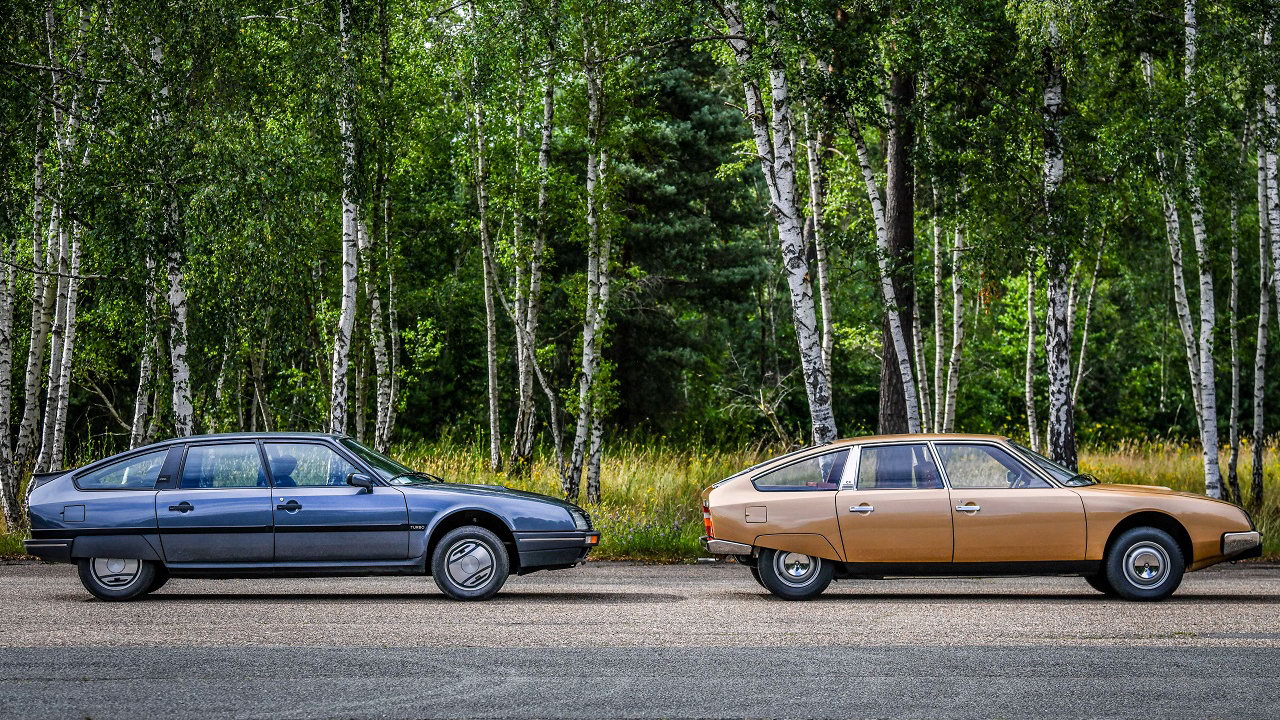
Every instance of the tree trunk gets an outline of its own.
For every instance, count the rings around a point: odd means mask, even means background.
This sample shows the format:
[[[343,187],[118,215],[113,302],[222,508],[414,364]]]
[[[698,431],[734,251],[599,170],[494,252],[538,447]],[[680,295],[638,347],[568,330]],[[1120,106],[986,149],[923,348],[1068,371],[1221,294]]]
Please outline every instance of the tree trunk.
[[[169,350],[172,375],[172,398],[175,434],[181,438],[195,433],[190,371],[188,359],[188,318],[187,297],[179,252],[171,248],[166,258],[169,286],[166,296],[169,314]]]
[[[814,444],[826,444],[837,438],[837,430],[831,402],[830,382],[824,370],[822,348],[804,245],[802,224],[797,204],[794,148],[791,142],[791,104],[782,49],[776,3],[771,0],[765,3],[764,10],[769,59],[772,123],[763,102],[761,89],[751,76],[752,50],[738,3],[732,0],[719,6],[731,37],[727,42],[743,72],[743,83],[747,103],[746,110],[770,195],[770,210],[775,222],[790,294],[792,311],[809,409]]]
[[[342,171],[341,205],[342,211],[342,294],[339,320],[335,329],[331,368],[331,380],[329,432],[345,434],[348,413],[347,382],[351,340],[356,314],[358,258],[358,231],[357,222],[359,215],[356,181],[355,97],[356,81],[351,39],[353,18],[352,0],[340,0],[338,26],[340,35],[338,53],[342,77],[338,122],[341,141]]]
[[[1105,238],[1100,242],[1096,258],[1091,283],[1086,298],[1086,306],[1080,346],[1074,380],[1072,386],[1071,401],[1072,407],[1078,407],[1079,390],[1085,373],[1085,361],[1094,296],[1095,295],[1105,242]]]
[[[933,295],[934,327],[933,414],[931,426],[935,431],[941,431],[944,399],[943,374],[943,366],[945,335],[942,296],[942,239],[943,229],[938,215],[939,209],[939,193],[936,184],[932,189],[933,205],[933,216],[931,220],[931,227],[933,243]]]
[[[13,265],[8,263],[0,272],[0,418],[4,424],[5,432],[0,444],[0,518],[5,524],[6,531],[12,532],[23,525],[21,504],[18,499],[17,486],[20,475],[13,470],[13,446],[8,431],[11,421],[13,398],[13,361],[14,311],[17,289],[16,271]],[[4,249],[5,259],[10,263],[17,261],[17,238]]]
[[[1252,470],[1250,494],[1250,507],[1261,510],[1264,497],[1264,448],[1265,444],[1264,407],[1266,380],[1266,366],[1271,304],[1273,275],[1268,262],[1268,251],[1272,236],[1269,214],[1260,211],[1258,240],[1259,274],[1258,315],[1253,373],[1253,414],[1251,432]],[[1261,143],[1258,152],[1257,191],[1259,208],[1265,207],[1271,196],[1269,185],[1271,177],[1267,165],[1267,153],[1262,150]]]
[[[594,401],[591,416],[591,428],[590,447],[587,471],[587,502],[595,504],[600,503],[602,498],[601,487],[601,466],[603,431],[603,410],[599,391],[595,391]],[[612,253],[612,236],[605,231],[601,244],[601,259],[599,273],[600,278],[598,295],[599,309],[597,317],[597,336],[602,335],[608,309],[611,284],[611,274],[610,265]],[[607,166],[607,152],[601,149],[599,163],[601,183]],[[597,372],[601,361],[601,349],[597,346],[595,364]],[[607,199],[603,199],[601,203],[603,214],[607,214]]]
[[[130,449],[136,448],[144,444],[146,426],[151,409],[150,400],[154,378],[153,358],[159,341],[155,336],[154,300],[154,285],[155,261],[153,255],[148,251],[145,261],[146,279],[144,284],[143,303],[145,317],[144,324],[145,337],[139,359],[139,376],[135,401],[135,406],[130,429]]]
[[[804,118],[809,179],[810,228],[816,263],[819,304],[822,317],[821,341],[823,365],[829,384],[833,385],[832,355],[834,339],[832,306],[829,284],[829,264],[823,220],[825,210],[826,190],[825,160],[830,142],[830,134],[813,128],[809,111],[805,111]]]
[[[484,304],[485,308],[489,438],[489,464],[491,472],[501,472],[502,464],[497,345],[497,317],[494,300],[497,282],[493,246],[488,227],[488,206],[486,154],[487,144],[485,135],[483,110],[480,99],[476,97],[473,112],[473,119],[475,134],[475,184],[482,260]]]
[[[964,319],[962,265],[962,260],[964,249],[964,226],[957,221],[952,249],[952,292],[953,298],[952,327],[952,341],[948,365],[947,387],[944,402],[943,421],[940,432],[949,433],[954,431],[956,419],[956,400],[958,392],[959,373],[964,331]]]
[[[914,431],[908,418],[907,395],[900,372],[899,344],[894,337],[889,315],[897,313],[905,346],[905,361],[909,363],[914,356],[914,338],[912,309],[914,305],[914,263],[915,243],[914,220],[914,177],[911,155],[914,139],[914,128],[909,113],[915,95],[914,76],[896,69],[890,73],[889,88],[885,101],[888,124],[886,139],[885,219],[887,240],[888,271],[898,305],[886,306],[886,316],[882,328],[883,346],[880,375],[879,432],[883,434],[919,431],[919,405],[915,410],[918,422]]]
[[[879,281],[890,331],[888,337],[892,345],[903,397],[907,433],[920,433],[920,421],[911,361],[911,350],[907,341],[907,333],[898,310],[901,306],[893,278],[892,255],[889,244],[889,232],[885,222],[885,215],[875,175],[870,163],[869,155],[857,119],[850,113],[847,117],[856,148],[875,222],[877,242],[877,256],[880,273]],[[881,425],[883,429],[885,420],[885,399],[881,398]],[[884,353],[888,353],[890,348],[884,347]]]
[[[1034,263],[1027,269],[1027,289],[1026,318],[1027,338],[1025,358],[1024,389],[1024,403],[1027,420],[1029,440],[1032,449],[1041,452],[1041,441],[1038,424],[1034,386],[1036,335],[1036,292]]]
[[[1280,156],[1277,155],[1275,142],[1267,143],[1266,154],[1267,178],[1267,204],[1268,226],[1271,256],[1271,279],[1277,311],[1280,312]],[[1277,102],[1275,81],[1271,80],[1264,86],[1264,106],[1268,128],[1277,128]],[[1272,41],[1272,29],[1269,24],[1264,31],[1263,44],[1268,50]]]
[[[65,440],[77,321],[78,280],[76,276],[80,275],[81,253],[81,231],[78,223],[73,223],[70,250],[70,273],[64,315],[64,334],[61,357],[59,358],[58,385],[54,406],[54,422],[48,468],[55,470],[62,470],[65,451]]]
[[[548,401],[549,420],[558,473],[563,479],[568,471],[563,450],[563,436],[560,424],[560,408],[557,394],[544,377],[537,358],[537,335],[541,306],[542,263],[548,236],[550,157],[554,131],[555,67],[551,63],[557,52],[558,0],[553,0],[551,7],[552,30],[548,35],[547,58],[547,78],[543,96],[543,117],[538,157],[538,177],[537,222],[530,257],[528,298],[523,322],[529,363]],[[533,432],[527,434],[528,456],[532,456]],[[532,427],[532,409],[529,422]]]
[[[53,324],[50,337],[50,349],[46,379],[46,395],[42,423],[40,449],[36,464],[36,472],[44,472],[53,469],[53,444],[57,410],[57,398],[61,388],[62,349],[66,329],[69,271],[69,235],[66,222],[62,217],[63,209],[59,203],[53,209],[56,226],[54,234],[58,242],[48,265],[57,268],[56,297]]]
[[[1240,450],[1239,420],[1240,366],[1240,357],[1238,344],[1239,246],[1238,238],[1239,214],[1238,202],[1233,191],[1230,200],[1230,243],[1229,338],[1230,349],[1231,381],[1229,419],[1229,438],[1230,452],[1228,466],[1227,481],[1223,488],[1223,499],[1233,502],[1243,502],[1239,492],[1238,465]]]
[[[1206,494],[1214,499],[1222,495],[1218,440],[1216,386],[1214,360],[1214,334],[1216,322],[1214,287],[1198,172],[1197,153],[1194,140],[1195,124],[1189,120],[1184,142],[1184,158],[1188,188],[1189,205],[1199,278],[1199,327],[1198,350],[1199,362],[1198,384],[1200,389],[1202,418],[1201,433]],[[1194,111],[1197,100],[1195,77],[1197,42],[1196,0],[1184,0],[1184,80],[1187,85],[1186,106],[1189,111]]]
[[[1064,89],[1061,70],[1054,56],[1058,42],[1056,26],[1050,22],[1051,47],[1045,51],[1045,82],[1042,111],[1045,119],[1043,175],[1044,205],[1046,229],[1044,254],[1048,281],[1048,311],[1046,327],[1046,343],[1049,384],[1049,413],[1047,423],[1048,446],[1051,458],[1069,467],[1076,467],[1076,448],[1074,410],[1070,402],[1071,371],[1070,366],[1071,338],[1069,334],[1068,291],[1070,264],[1062,230],[1061,201],[1058,195],[1065,171],[1062,131]]]
[[[928,384],[928,368],[926,362],[926,349],[923,342],[919,311],[919,298],[916,294],[913,298],[912,315],[914,361],[916,371],[915,376],[918,380],[917,391],[920,407],[920,416],[921,432],[931,432],[929,399],[930,391]]]

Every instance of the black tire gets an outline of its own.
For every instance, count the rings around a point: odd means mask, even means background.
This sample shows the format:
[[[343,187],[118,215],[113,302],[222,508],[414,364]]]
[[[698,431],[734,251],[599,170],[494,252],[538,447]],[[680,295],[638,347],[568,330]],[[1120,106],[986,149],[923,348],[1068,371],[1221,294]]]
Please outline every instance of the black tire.
[[[450,598],[461,600],[484,600],[490,598],[500,590],[509,575],[509,556],[503,543],[492,531],[476,526],[463,526],[449,532],[437,542],[432,557],[432,575],[439,589]]]
[[[1149,527],[1138,527],[1126,531],[1112,543],[1104,560],[1106,580],[1120,597],[1134,601],[1159,601],[1168,598],[1180,585],[1185,569],[1185,563],[1182,552],[1175,540],[1167,533],[1160,529]]]
[[[1110,584],[1106,578],[1105,573],[1101,573],[1094,575],[1088,575],[1083,577],[1091,587],[1107,596],[1116,597],[1118,594]]]
[[[806,600],[815,597],[823,592],[831,582],[833,575],[833,566],[831,561],[802,554],[763,548],[760,553],[757,569],[761,584],[775,596],[788,600]]]
[[[156,563],[134,559],[94,558],[80,558],[78,562],[78,573],[83,585],[94,596],[105,601],[124,601],[136,598],[150,591],[155,581],[156,573]]]
[[[150,594],[160,589],[167,583],[170,578],[169,572],[162,565],[156,564],[154,571],[154,576],[150,585],[146,590],[144,594]]]
[[[751,575],[758,584],[763,588],[768,589],[761,578],[759,570],[757,566],[751,565],[749,568]]]

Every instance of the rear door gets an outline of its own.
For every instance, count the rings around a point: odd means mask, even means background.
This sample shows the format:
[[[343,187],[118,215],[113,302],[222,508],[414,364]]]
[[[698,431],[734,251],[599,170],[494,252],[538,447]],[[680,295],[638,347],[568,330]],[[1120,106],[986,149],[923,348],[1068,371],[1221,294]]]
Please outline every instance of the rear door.
[[[274,489],[272,500],[275,530],[275,558],[277,562],[402,560],[408,558],[409,533],[405,496],[396,488],[375,485],[372,492],[346,484],[348,475],[363,471],[350,459],[328,443],[299,441],[268,442],[264,445]]]
[[[1005,563],[1082,561],[1085,553],[1085,515],[1082,500],[1073,490],[1054,486],[999,445],[979,442],[938,442],[935,448],[951,489],[954,519],[955,563]]]
[[[179,472],[175,488],[156,493],[156,517],[167,562],[271,562],[274,553],[271,490],[264,472],[257,442],[233,442],[213,444],[199,444],[188,447]]]
[[[948,496],[927,445],[923,443],[899,443],[880,445],[863,445],[858,453],[856,474],[846,473],[846,480],[835,500],[847,563],[946,563],[952,561],[952,520]]]

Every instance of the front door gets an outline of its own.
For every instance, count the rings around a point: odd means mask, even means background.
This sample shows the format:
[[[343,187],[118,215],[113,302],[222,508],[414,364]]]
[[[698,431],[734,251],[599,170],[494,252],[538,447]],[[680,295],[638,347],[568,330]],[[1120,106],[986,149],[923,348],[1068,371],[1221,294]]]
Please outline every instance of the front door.
[[[952,520],[948,493],[943,485],[927,445],[919,443],[862,446],[856,473],[853,483],[846,482],[836,499],[836,509],[845,550],[846,561],[850,563],[946,563],[952,560]]]
[[[275,558],[277,562],[403,560],[408,558],[409,537],[407,507],[404,495],[395,487],[375,486],[371,492],[347,484],[347,475],[362,471],[328,444],[308,442],[265,442],[265,447],[274,490],[272,500],[275,528]]]
[[[955,563],[981,563],[1068,562],[1085,560],[1085,517],[1082,499],[1072,490],[1053,486],[998,445],[983,443],[936,443],[935,447],[951,488],[954,520]]]
[[[272,527],[271,491],[262,467],[257,444],[252,442],[193,445],[188,448],[180,470],[178,488],[158,492],[155,497],[157,521],[166,562],[175,563],[270,562],[274,553]]]

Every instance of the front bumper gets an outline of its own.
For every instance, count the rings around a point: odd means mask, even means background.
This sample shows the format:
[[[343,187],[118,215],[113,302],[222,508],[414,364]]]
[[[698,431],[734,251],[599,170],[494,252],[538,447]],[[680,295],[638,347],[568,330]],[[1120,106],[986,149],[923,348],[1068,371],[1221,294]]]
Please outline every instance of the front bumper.
[[[593,530],[583,531],[515,532],[514,535],[521,573],[541,569],[573,566],[585,560],[591,548],[599,544],[600,532]]]
[[[23,542],[25,552],[48,562],[71,562],[72,539],[42,539],[31,539]]]
[[[1262,556],[1262,534],[1256,531],[1225,533],[1222,538],[1222,555],[1230,559],[1237,560]]]
[[[704,536],[699,539],[702,546],[707,552],[716,555],[751,555],[753,550],[751,545]]]

